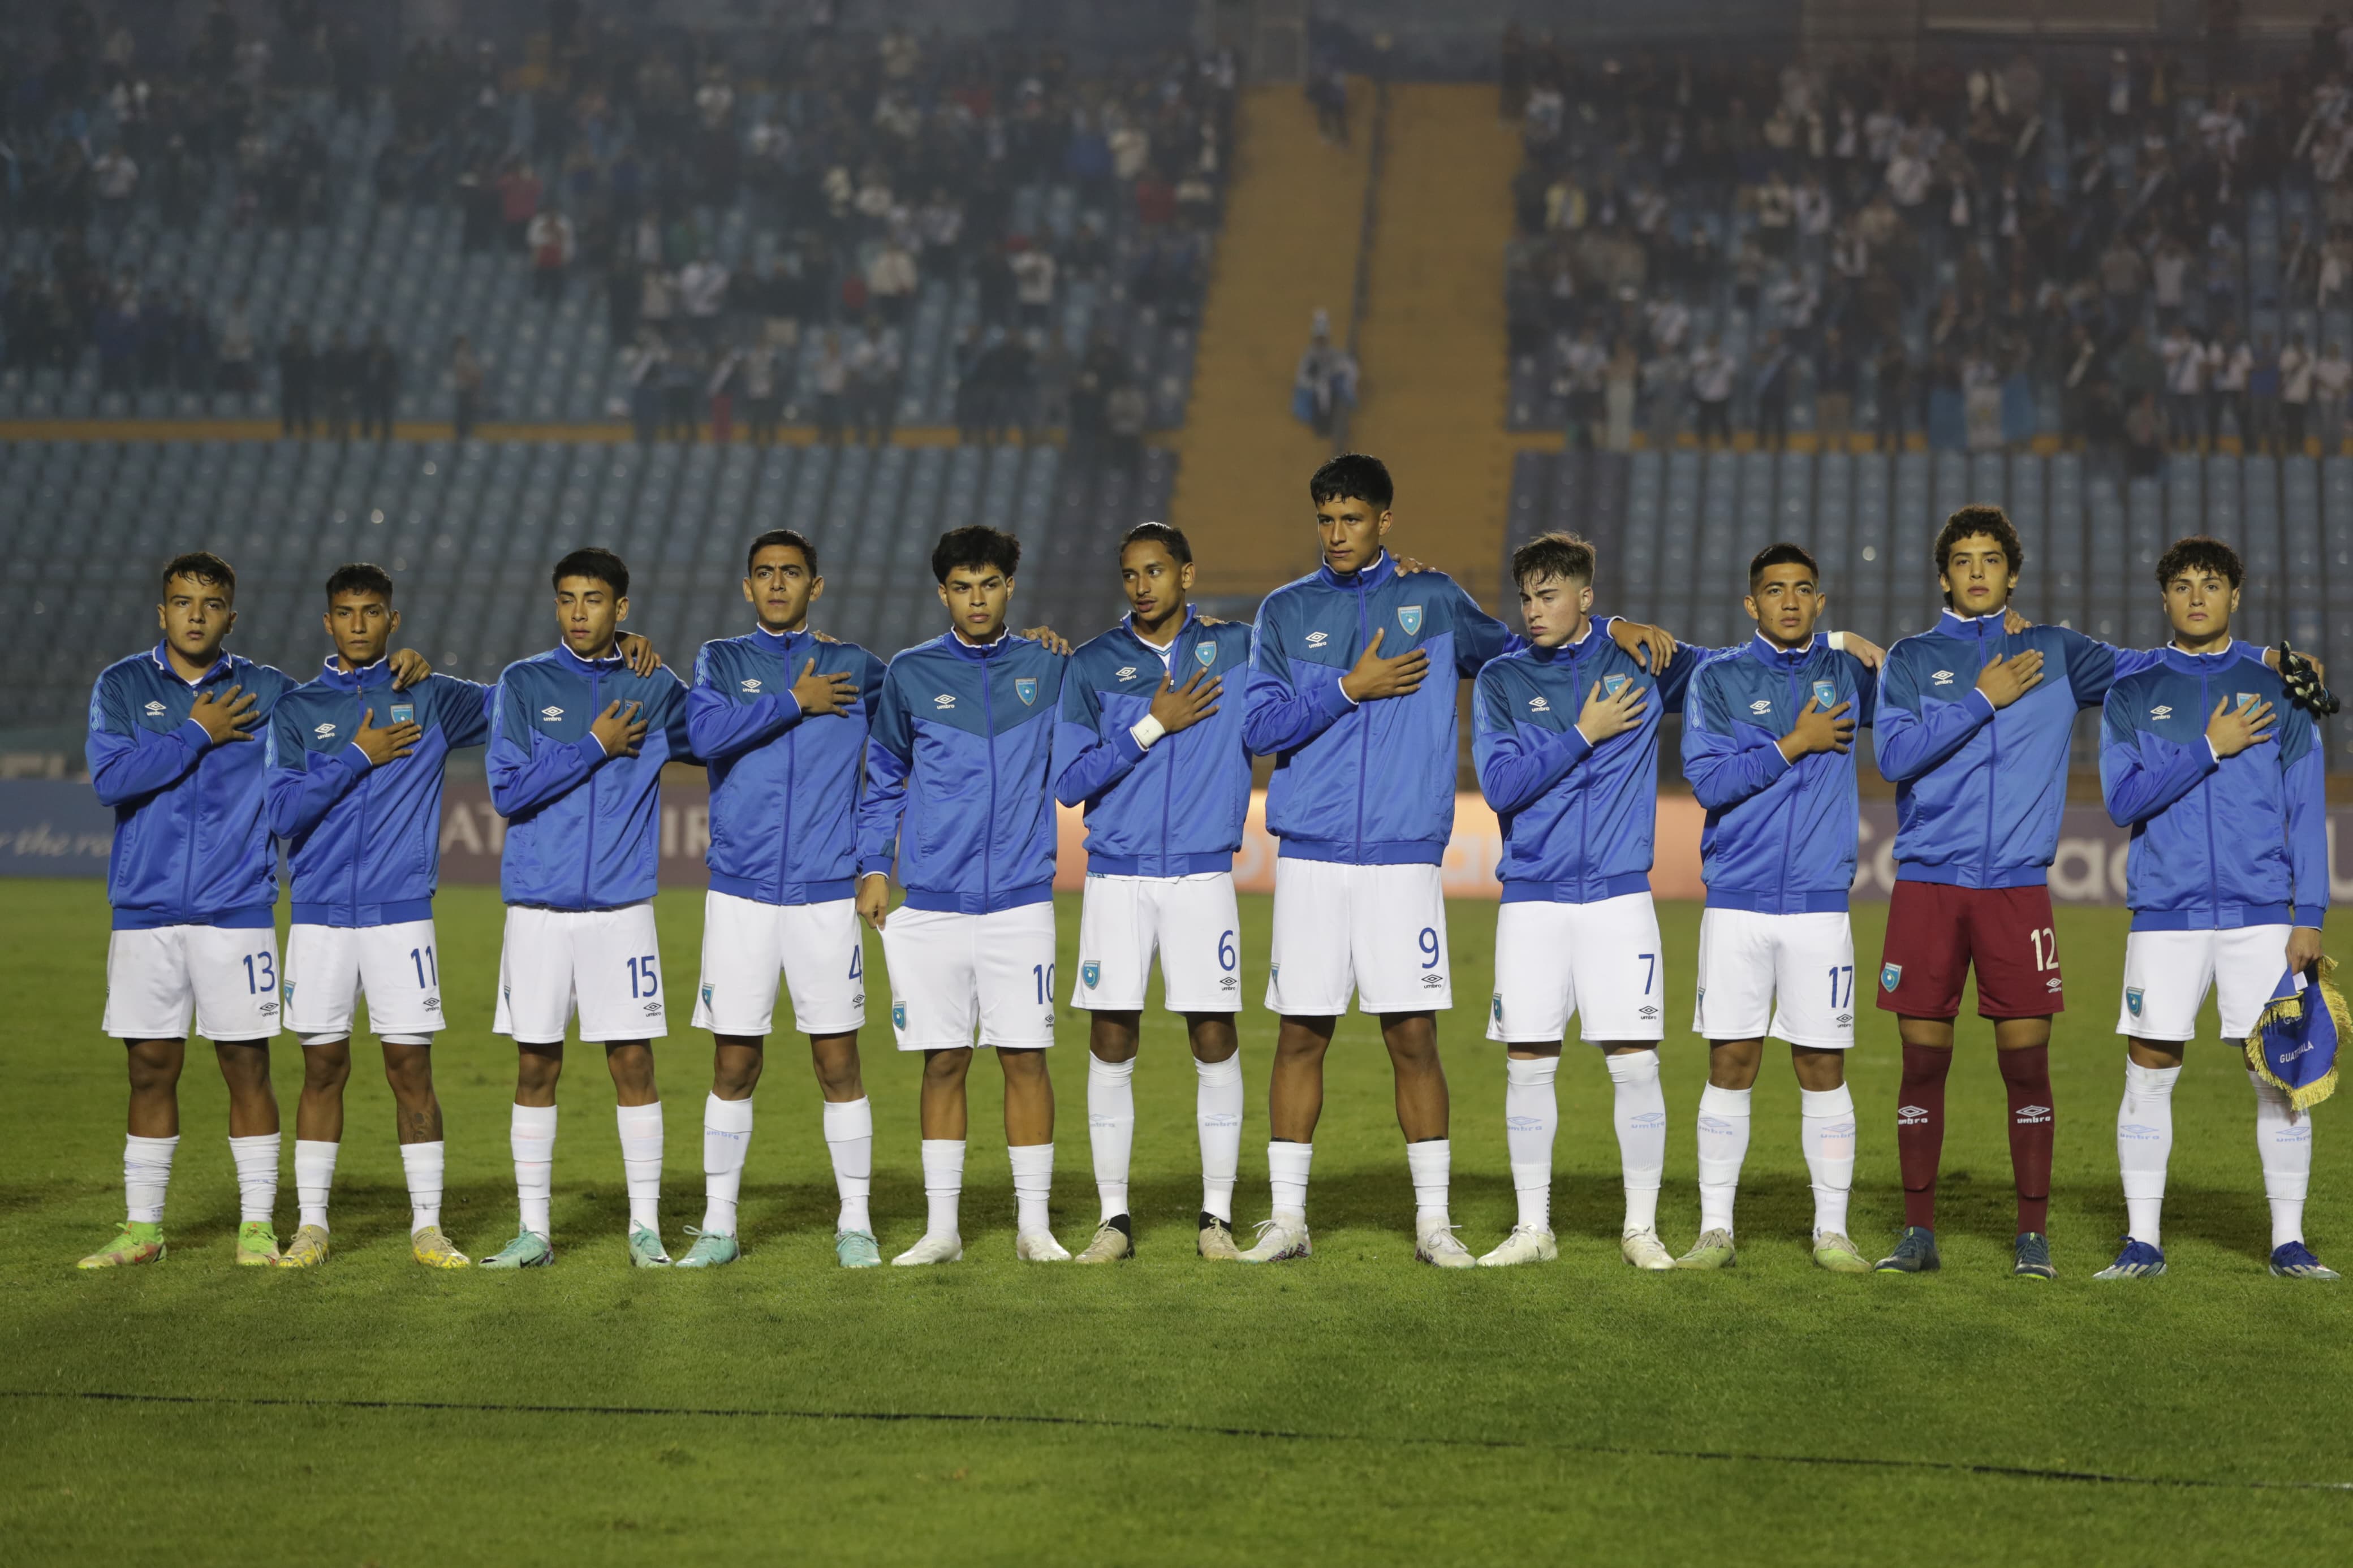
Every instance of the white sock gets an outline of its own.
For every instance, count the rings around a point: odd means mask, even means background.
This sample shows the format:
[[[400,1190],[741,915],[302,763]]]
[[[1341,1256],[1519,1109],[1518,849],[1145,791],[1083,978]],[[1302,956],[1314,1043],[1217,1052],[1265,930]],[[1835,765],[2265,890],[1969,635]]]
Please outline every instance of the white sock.
[[[2127,1059],[2125,1073],[2126,1087],[2117,1116],[2116,1142],[2122,1188],[2127,1206],[2127,1237],[2156,1247],[2161,1246],[2161,1212],[2173,1136],[2171,1096],[2182,1068],[2149,1068]]]
[[[1749,1141],[1751,1089],[1733,1089],[1708,1084],[1703,1090],[1697,1115],[1697,1148],[1702,1231],[1732,1231],[1738,1179]]]
[[[1558,1119],[1556,1081],[1559,1063],[1557,1056],[1531,1058],[1506,1058],[1505,1112],[1507,1156],[1518,1203],[1518,1227],[1549,1231],[1549,1192]]]
[[[958,1212],[965,1154],[965,1141],[922,1139],[921,1158],[928,1212],[926,1232],[927,1237],[950,1237],[958,1236]]]
[[[339,1142],[302,1140],[298,1137],[294,1146],[294,1167],[300,1211],[299,1225],[327,1229],[329,1200],[339,1149]]]
[[[1055,1145],[1048,1143],[1008,1148],[1017,1206],[1017,1232],[1022,1234],[1050,1231],[1050,1205]]]
[[[1197,1075],[1197,1124],[1201,1158],[1204,1211],[1230,1224],[1232,1220],[1232,1200],[1238,1174],[1239,1152],[1244,1099],[1240,1051],[1221,1062],[1195,1061]]]
[[[273,1133],[240,1138],[228,1138],[239,1189],[240,1223],[271,1222],[277,1194],[282,1134]]]
[[[871,1101],[863,1097],[849,1102],[823,1102],[822,1126],[836,1180],[839,1204],[837,1232],[871,1232],[869,1209],[871,1182],[873,1124]]]
[[[1606,1056],[1607,1069],[1615,1086],[1614,1122],[1621,1155],[1621,1169],[1626,1198],[1625,1231],[1654,1230],[1659,1190],[1663,1172],[1667,1119],[1657,1050],[1653,1049]]]
[[[133,1223],[161,1224],[178,1135],[164,1138],[147,1138],[127,1135],[123,1162],[126,1218]]]
[[[1445,1139],[1409,1142],[1407,1148],[1409,1174],[1415,1194],[1417,1230],[1450,1225],[1449,1191],[1451,1180],[1451,1140]]]
[[[1135,1115],[1133,1089],[1134,1058],[1113,1064],[1089,1054],[1087,1087],[1088,1121],[1095,1181],[1098,1188],[1103,1222],[1129,1212],[1128,1187]]]
[[[1847,1234],[1849,1203],[1856,1147],[1856,1121],[1851,1089],[1842,1083],[1833,1089],[1820,1091],[1800,1089],[1802,1149],[1809,1170],[1815,1207],[1814,1236]]]
[[[1272,1215],[1303,1219],[1313,1154],[1313,1142],[1271,1141],[1268,1149]]]
[[[412,1233],[438,1225],[444,1185],[445,1142],[439,1141],[402,1145],[400,1150],[412,1206]]]
[[[642,1227],[659,1232],[659,1209],[664,1133],[659,1100],[646,1105],[616,1107],[632,1229]]]
[[[738,1100],[723,1100],[714,1093],[707,1097],[703,1137],[703,1166],[706,1182],[706,1208],[701,1229],[705,1233],[733,1237],[736,1234],[741,1180],[754,1124],[754,1102],[749,1096]]]
[[[549,1238],[553,1151],[556,1135],[557,1108],[516,1105],[512,1108],[511,1147],[515,1169],[521,1230]]]
[[[2250,1072],[2257,1098],[2256,1133],[2272,1221],[2272,1247],[2303,1240],[2303,1213],[2307,1192],[2312,1156],[2312,1122],[2309,1113],[2296,1114],[2284,1091]]]

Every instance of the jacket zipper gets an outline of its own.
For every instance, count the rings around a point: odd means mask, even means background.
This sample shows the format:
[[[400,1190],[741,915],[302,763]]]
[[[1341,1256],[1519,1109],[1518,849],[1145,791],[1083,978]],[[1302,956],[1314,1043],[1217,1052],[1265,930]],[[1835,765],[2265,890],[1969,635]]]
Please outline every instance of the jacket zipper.
[[[371,779],[369,774],[364,774],[357,783],[359,796],[357,837],[353,847],[349,884],[349,901],[353,909],[349,917],[355,924],[360,920],[357,911],[360,860],[367,847],[367,793]],[[369,708],[364,685],[358,691],[362,710],[362,723],[368,722]]]
[[[988,732],[987,741],[988,807],[984,821],[984,882],[979,913],[988,913],[994,887],[993,860],[993,839],[997,820],[996,761],[996,736],[993,719],[993,655],[985,649],[982,654],[983,676],[984,721]]]
[[[2202,802],[2205,834],[2207,843],[2210,893],[2210,906],[2214,919],[2219,922],[2221,916],[2221,901],[2219,896],[2219,876],[2215,852],[2212,822],[2215,799],[2220,791],[2201,791],[2208,797]],[[2206,700],[2211,696],[2207,672],[2201,665],[2200,675],[2200,715],[2210,711]]]
[[[203,817],[203,792],[205,785],[200,755],[197,766],[192,770],[192,786],[189,795],[188,820],[182,837],[187,849],[184,857],[183,889],[180,911],[185,915],[194,915],[193,884],[197,847],[197,828]],[[201,679],[192,691],[201,693],[205,682]]]
[[[1176,766],[1172,752],[1163,772],[1164,792],[1162,830],[1159,852],[1161,858],[1160,872],[1164,875],[1171,874],[1167,860],[1170,854],[1170,818],[1173,807],[1173,778]],[[1172,644],[1168,670],[1172,683],[1176,652],[1181,644],[1181,640]],[[1172,748],[1176,739],[1169,737]],[[1157,658],[1157,649],[1151,650]]]
[[[1360,702],[1356,707],[1359,722],[1360,759],[1357,779],[1355,843],[1356,863],[1362,864],[1365,851],[1364,826],[1366,782],[1369,768],[1369,737],[1370,717]],[[1368,645],[1370,637],[1368,599],[1361,570],[1356,576],[1356,589],[1359,601],[1358,639],[1360,649]]]
[[[1580,818],[1578,842],[1583,848],[1580,859],[1581,874],[1577,880],[1578,902],[1588,901],[1583,896],[1591,890],[1593,877],[1589,813],[1592,787],[1590,778],[1577,793]],[[1587,654],[1575,645],[1571,645],[1569,655],[1569,707],[1582,711],[1576,694],[1583,688],[1583,660]],[[1589,619],[1586,637],[1590,638],[1593,628]]]
[[[793,817],[793,805],[797,780],[797,738],[798,729],[797,725],[795,730],[783,737],[786,743],[786,778],[780,816],[782,824],[777,869],[776,897],[781,900],[789,866],[791,828]],[[791,642],[788,635],[782,655],[784,673],[789,692],[791,679]]]
[[[596,780],[602,765],[592,771],[589,781],[588,809],[581,884],[581,906],[588,907],[591,875],[596,851],[597,814],[596,807]],[[594,715],[600,713],[601,673],[592,665],[589,677],[590,695],[588,706],[593,731]]]
[[[1784,824],[1784,850],[1782,861],[1785,868],[1794,868],[1794,812],[1786,803],[1781,813]],[[1788,671],[1788,694],[1789,710],[1793,718],[1801,709],[1799,695],[1803,681],[1801,667],[1793,665]],[[1795,912],[1788,908],[1791,890],[1784,884],[1782,913]],[[1801,756],[1798,761],[1789,764],[1790,770],[1800,766],[1805,759]],[[1803,793],[1793,789],[1792,795]]]
[[[1981,884],[1991,878],[1994,840],[1994,794],[1999,773],[1999,710],[1988,724],[1989,756],[1986,794],[1985,840],[1981,858]],[[1987,650],[1989,640],[1986,632],[1987,623],[1981,622],[1979,627],[1980,656],[1979,668],[1981,674],[1989,661]]]

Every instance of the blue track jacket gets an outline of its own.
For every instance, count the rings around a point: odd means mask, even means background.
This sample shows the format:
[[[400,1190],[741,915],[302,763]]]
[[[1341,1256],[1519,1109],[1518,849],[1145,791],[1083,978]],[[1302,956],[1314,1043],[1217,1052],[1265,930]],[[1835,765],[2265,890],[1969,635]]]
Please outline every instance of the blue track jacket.
[[[770,904],[788,905],[836,900],[855,896],[857,806],[870,729],[886,670],[883,661],[854,644],[821,642],[807,632],[776,635],[757,627],[744,636],[705,643],[697,657],[687,721],[693,752],[707,763],[710,786],[710,842],[706,857],[712,890]],[[790,690],[812,658],[819,674],[847,674],[856,682],[859,697],[846,712],[805,719]]]
[[[983,914],[1050,900],[1057,853],[1050,767],[1067,659],[1008,631],[986,647],[972,647],[952,631],[896,655],[888,668],[867,749],[867,789],[860,808],[859,852],[860,874],[896,870],[912,909]]]
[[[345,673],[332,656],[321,675],[287,693],[279,703],[269,734],[267,794],[269,826],[288,846],[295,923],[362,928],[428,919],[437,885],[445,763],[450,750],[484,744],[489,732],[490,688],[439,674],[407,690],[394,690],[387,659]],[[365,713],[379,729],[408,718],[422,727],[423,734],[408,756],[374,767],[351,739]]]
[[[1439,864],[1451,834],[1458,742],[1457,682],[1522,643],[1443,573],[1400,576],[1387,552],[1360,572],[1343,578],[1325,566],[1275,591],[1261,604],[1254,629],[1243,738],[1251,752],[1276,754],[1265,819],[1283,857],[1355,864]],[[1354,704],[1339,688],[1377,630],[1384,633],[1380,657],[1392,658],[1419,647],[1430,656],[1430,674],[1414,694]]]
[[[1684,774],[1707,814],[1701,841],[1708,906],[1778,914],[1846,910],[1856,869],[1859,809],[1855,753],[1813,752],[1790,764],[1778,749],[1810,700],[1825,711],[1845,701],[1859,729],[1873,725],[1876,680],[1857,658],[1831,649],[1820,633],[1808,647],[1786,652],[1759,633],[1746,646],[1705,661],[1694,674],[1684,702],[1681,747]]]
[[[509,904],[572,910],[619,908],[649,899],[656,890],[659,858],[660,770],[665,762],[694,760],[686,727],[686,688],[667,668],[638,678],[618,656],[586,661],[563,646],[507,667],[493,692],[487,768],[493,805],[508,821],[501,864],[501,897]],[[648,727],[637,757],[606,755],[590,725],[614,700],[637,703]]]
[[[1898,829],[1894,849],[1898,879],[1976,888],[2043,885],[2057,846],[2072,723],[2078,710],[2101,704],[2115,680],[2152,665],[2157,653],[2118,649],[2065,627],[2039,625],[2013,637],[2003,632],[2003,615],[1967,618],[1947,609],[1935,628],[1897,641],[1881,670],[1874,731],[1878,766],[1897,787]],[[2041,683],[1999,713],[1973,685],[1986,662],[2039,648],[2044,658]]]
[[[277,868],[264,806],[265,743],[277,705],[294,682],[275,668],[227,653],[193,686],[169,666],[164,642],[104,668],[94,684],[89,710],[86,757],[99,801],[116,811],[108,886],[114,930],[139,930],[182,923],[258,930],[273,924]],[[232,686],[256,696],[251,740],[216,743],[187,715],[200,693]]]
[[[2105,700],[2101,769],[2104,799],[2114,821],[2131,829],[2126,894],[2135,930],[2227,930],[2269,923],[2320,928],[2328,904],[2329,883],[2323,746],[2313,716],[2289,700],[2278,677],[2235,642],[2218,654],[2200,656],[2168,647],[2157,666],[2116,681]],[[2203,732],[2217,702],[2227,700],[2239,707],[2261,699],[2275,710],[2271,739],[2218,762]]]
[[[1066,806],[1084,805],[1089,873],[1167,878],[1230,869],[1243,830],[1251,788],[1250,754],[1243,742],[1251,629],[1239,624],[1204,625],[1189,609],[1164,666],[1160,652],[1134,634],[1131,616],[1074,651],[1064,682],[1054,762],[1056,796]],[[1141,750],[1130,731],[1148,712],[1165,671],[1180,687],[1200,672],[1224,682],[1215,714]]]
[[[1715,650],[1680,644],[1660,679],[1611,640],[1609,618],[1595,618],[1577,641],[1548,649],[1528,645],[1491,661],[1478,674],[1473,700],[1473,758],[1482,795],[1498,814],[1504,846],[1497,873],[1504,885],[1502,900],[1584,903],[1648,889],[1655,835],[1658,740],[1662,717],[1683,708],[1693,674]],[[1613,696],[1629,682],[1654,693],[1637,726],[1592,747],[1574,726],[1595,683]]]

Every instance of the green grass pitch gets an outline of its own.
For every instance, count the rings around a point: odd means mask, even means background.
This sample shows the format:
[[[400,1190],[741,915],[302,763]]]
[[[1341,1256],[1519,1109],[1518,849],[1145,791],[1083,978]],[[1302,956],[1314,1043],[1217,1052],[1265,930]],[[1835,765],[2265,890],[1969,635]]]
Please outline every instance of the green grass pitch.
[[[2244,1072],[2208,1029],[2179,1091],[2165,1279],[2094,1285],[2122,1223],[2112,1144],[2122,1049],[2110,1032],[2126,922],[2115,910],[2060,913],[2073,1005],[2056,1039],[2055,1288],[2009,1279],[2009,1167],[1988,1029],[1969,1018],[1952,1086],[1940,1277],[1836,1279],[1811,1268],[1801,1239],[1810,1215],[1789,1069],[1768,1055],[1740,1208],[1742,1263],[1725,1275],[1637,1276],[1617,1259],[1617,1165],[1601,1064],[1573,1047],[1562,1073],[1556,1215],[1564,1256],[1555,1267],[1444,1274],[1411,1262],[1410,1196],[1376,1032],[1351,1016],[1335,1049],[1312,1194],[1315,1258],[1262,1271],[1199,1263],[1191,1075],[1173,1021],[1153,1016],[1138,1077],[1137,1260],[1102,1271],[1018,1266],[994,1068],[977,1065],[961,1266],[845,1274],[831,1260],[832,1188],[802,1042],[779,1035],[760,1095],[738,1266],[702,1276],[629,1270],[610,1088],[594,1054],[574,1049],[556,1163],[558,1267],[522,1276],[430,1273],[409,1263],[388,1093],[361,1045],[336,1197],[336,1260],[316,1274],[253,1274],[229,1266],[235,1203],[218,1074],[192,1054],[164,1265],[87,1277],[70,1267],[120,1217],[121,1052],[98,1033],[107,918],[98,884],[16,882],[5,903],[5,1098],[0,1098],[0,1563],[1222,1562],[2341,1562],[2353,1536],[2353,1492],[2277,1485],[2353,1482],[2346,1289],[2274,1281]],[[448,1031],[438,1051],[450,1152],[448,1230],[478,1253],[511,1236],[510,1048],[488,1033],[501,917],[493,892],[469,887],[439,900]],[[1451,911],[1459,1008],[1440,1022],[1454,1092],[1455,1215],[1480,1251],[1514,1215],[1503,1150],[1501,1052],[1479,1040],[1494,906]],[[1692,1120],[1705,1066],[1687,1019],[1698,910],[1668,906],[1670,1164],[1660,1227],[1679,1250],[1696,1229]],[[1869,1253],[1898,1225],[1893,1027],[1870,1013],[1851,1071],[1862,1117],[1853,1229]],[[921,1230],[913,1061],[869,1048],[878,1131],[875,1217],[887,1257]],[[708,1039],[680,1026],[658,1056],[669,1115],[666,1234],[697,1218]],[[1249,1106],[1238,1218],[1263,1217],[1266,900],[1244,900]],[[1076,1247],[1095,1218],[1083,1105],[1083,1016],[1063,1013],[1057,1231]],[[2353,1157],[2324,1124],[2310,1211],[2316,1248],[2346,1268]],[[674,1012],[696,971],[701,899],[670,893],[659,908]],[[300,1050],[284,1040],[276,1070],[290,1145]],[[1883,907],[1856,910],[1860,966],[1874,972]],[[1061,974],[1072,973],[1077,907],[1063,900]],[[279,1223],[293,1224],[290,1148]]]

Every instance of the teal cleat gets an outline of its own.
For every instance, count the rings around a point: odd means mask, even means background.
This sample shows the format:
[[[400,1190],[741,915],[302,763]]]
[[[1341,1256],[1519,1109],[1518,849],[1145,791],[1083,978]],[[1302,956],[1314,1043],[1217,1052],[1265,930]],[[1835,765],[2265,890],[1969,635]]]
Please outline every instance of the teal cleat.
[[[649,1227],[637,1226],[631,1228],[628,1238],[628,1250],[633,1266],[639,1268],[666,1268],[673,1266],[656,1231]],[[732,1248],[733,1237],[729,1241]]]
[[[840,1267],[847,1268],[865,1268],[880,1267],[881,1262],[877,1238],[868,1230],[839,1232],[836,1238],[836,1253]]]
[[[478,1267],[494,1270],[510,1270],[549,1266],[554,1261],[552,1245],[546,1237],[526,1230],[520,1233],[495,1255],[480,1260]]]
[[[698,1230],[690,1226],[687,1233],[697,1237],[687,1257],[674,1266],[683,1268],[703,1268],[719,1267],[737,1260],[742,1253],[734,1236]],[[636,1257],[638,1236],[652,1236],[651,1232],[638,1231],[632,1235],[632,1255]]]

